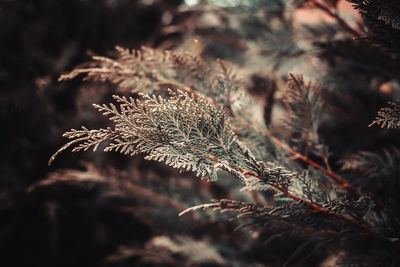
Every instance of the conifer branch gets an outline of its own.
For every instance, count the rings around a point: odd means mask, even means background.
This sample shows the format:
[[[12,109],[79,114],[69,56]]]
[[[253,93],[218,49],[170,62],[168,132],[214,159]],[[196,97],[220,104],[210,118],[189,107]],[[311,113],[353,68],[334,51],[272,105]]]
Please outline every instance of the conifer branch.
[[[300,197],[294,193],[289,191],[286,185],[273,184],[272,186],[278,191],[298,203],[303,204],[308,207],[312,210],[318,213],[324,214],[330,216],[332,216],[338,219],[346,222],[356,227],[364,232],[372,233],[370,229],[365,227],[357,221],[352,218],[339,214],[330,209],[308,199]],[[241,169],[243,175],[248,174],[262,181],[268,180],[272,177],[267,177],[270,173],[262,167],[261,172],[254,172],[247,170]],[[295,177],[291,179],[296,179]]]
[[[74,145],[73,151],[79,151],[91,148],[95,149],[103,142],[109,142],[104,151],[114,151],[129,155],[140,153],[147,153],[146,159],[150,160],[163,161],[167,164],[180,170],[193,171],[200,177],[207,177],[212,180],[217,179],[217,169],[224,170],[241,180],[245,185],[249,185],[248,180],[249,175],[255,177],[263,184],[270,186],[287,197],[310,208],[316,212],[337,217],[354,225],[358,223],[352,219],[324,207],[311,199],[304,198],[296,193],[291,188],[292,184],[303,179],[296,173],[274,164],[257,161],[248,149],[240,144],[236,136],[230,128],[230,124],[222,109],[216,107],[198,95],[190,95],[181,91],[176,92],[170,91],[170,98],[164,98],[146,94],[142,94],[143,101],[114,96],[119,105],[93,105],[104,115],[108,116],[115,124],[115,130],[89,130],[85,128],[81,130],[73,130],[65,134],[71,141],[52,156],[51,161],[62,151],[69,146]]]
[[[275,145],[280,148],[287,152],[295,158],[293,159],[299,160],[308,165],[321,172],[332,179],[342,188],[353,192],[357,192],[357,189],[343,177],[339,175],[334,172],[329,168],[321,165],[302,154],[298,152],[291,147],[269,133],[262,131],[257,131],[257,133],[263,136],[272,140]],[[243,127],[249,127],[254,128],[246,121],[242,119],[244,118],[236,117],[241,123]]]
[[[376,117],[369,125],[369,127],[376,125],[380,126],[382,128],[388,128],[386,129],[395,128],[400,128],[400,102],[398,101],[396,102],[389,102],[387,107],[381,108],[378,112]]]

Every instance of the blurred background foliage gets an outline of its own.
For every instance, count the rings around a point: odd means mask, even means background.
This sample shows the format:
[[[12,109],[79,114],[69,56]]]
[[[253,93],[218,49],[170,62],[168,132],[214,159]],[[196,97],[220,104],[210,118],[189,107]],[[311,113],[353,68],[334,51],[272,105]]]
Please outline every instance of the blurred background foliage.
[[[0,263],[5,266],[280,266],[335,266],[344,253],[336,241],[328,249],[320,247],[318,242],[291,233],[275,235],[272,230],[254,231],[234,230],[239,223],[224,220],[211,214],[178,217],[178,213],[186,208],[218,198],[248,199],[252,196],[238,190],[238,184],[225,178],[213,184],[195,179],[189,174],[182,174],[161,164],[145,161],[140,157],[131,158],[113,153],[85,153],[79,156],[67,153],[51,167],[46,166],[50,155],[62,145],[61,134],[68,129],[82,126],[101,127],[107,123],[92,109],[91,104],[109,101],[117,88],[110,83],[82,82],[78,79],[58,83],[59,76],[77,66],[85,66],[92,55],[115,56],[114,47],[138,48],[143,45],[155,48],[189,52],[211,61],[220,58],[230,62],[250,93],[256,96],[257,102],[251,108],[257,109],[259,116],[255,119],[274,125],[278,135],[289,141],[290,135],[281,124],[281,118],[285,116],[282,102],[285,84],[291,72],[303,74],[306,80],[311,80],[325,87],[323,98],[327,112],[323,114],[319,131],[331,155],[329,163],[334,170],[340,169],[342,159],[363,151],[378,153],[399,145],[398,132],[367,128],[376,113],[387,101],[397,99],[400,93],[399,76],[400,69],[395,50],[385,43],[385,38],[366,40],[368,30],[362,22],[362,17],[346,1],[185,0],[2,0],[0,4],[0,95],[1,142],[0,161]],[[348,262],[370,264],[349,266],[377,266],[394,256],[379,243],[371,244],[353,242],[359,250]],[[384,197],[387,189],[383,180],[373,179],[373,186]],[[361,187],[372,187],[350,173],[347,177]],[[313,2],[322,2],[333,14],[317,6]]]

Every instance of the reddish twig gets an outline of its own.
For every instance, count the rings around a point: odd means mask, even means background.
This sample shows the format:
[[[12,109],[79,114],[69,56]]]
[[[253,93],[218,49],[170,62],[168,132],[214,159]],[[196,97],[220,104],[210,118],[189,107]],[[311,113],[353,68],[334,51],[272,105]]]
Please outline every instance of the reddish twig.
[[[328,208],[322,206],[317,203],[311,201],[303,198],[287,190],[287,188],[273,187],[277,190],[293,200],[299,203],[303,204],[311,209],[316,212],[334,217],[340,220],[348,223],[363,231],[363,232],[372,233],[370,229],[367,228],[352,218],[350,217],[338,214]],[[252,171],[247,170],[243,168],[239,168],[239,169],[242,173],[243,174],[250,175],[260,180],[264,179],[261,177],[256,173]]]
[[[342,221],[344,221],[354,226],[363,231],[368,233],[372,233],[370,229],[362,225],[358,222],[352,218],[348,217],[335,213],[329,209],[321,206],[318,204],[302,198],[290,192],[286,191],[285,194],[292,199],[307,206],[316,212],[332,216]]]
[[[339,25],[344,29],[354,36],[359,38],[363,37],[364,34],[365,36],[364,32],[361,31],[350,26],[344,19],[340,17],[337,13],[327,6],[323,4],[317,0],[313,0],[309,2],[317,8],[326,13],[327,15],[336,20]]]
[[[339,175],[333,172],[333,171],[322,166],[316,162],[303,155],[287,145],[275,137],[271,136],[270,135],[271,140],[275,143],[274,144],[283,149],[293,156],[297,159],[302,161],[308,165],[313,167],[313,168],[318,170],[327,176],[331,178],[336,182],[343,188],[352,191],[357,192],[356,188],[351,185],[346,179]]]

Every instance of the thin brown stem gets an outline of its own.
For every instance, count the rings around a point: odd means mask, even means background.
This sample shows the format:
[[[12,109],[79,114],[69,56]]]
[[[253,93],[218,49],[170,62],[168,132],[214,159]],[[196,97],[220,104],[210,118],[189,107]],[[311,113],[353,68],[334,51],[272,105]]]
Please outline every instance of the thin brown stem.
[[[316,212],[334,217],[340,220],[348,223],[363,231],[363,232],[372,233],[370,229],[367,228],[352,218],[350,217],[338,214],[331,210],[307,199],[305,199],[287,190],[287,188],[273,187],[277,190],[293,200],[299,203],[303,204],[311,209]],[[250,175],[256,178],[261,180],[262,178],[256,173],[255,172],[246,170],[242,168],[238,169],[245,175]]]
[[[321,206],[318,204],[302,198],[290,192],[286,191],[285,194],[292,199],[307,206],[316,212],[332,216],[338,219],[346,222],[356,227],[364,232],[371,233],[372,233],[370,229],[362,225],[351,217],[348,217],[335,213],[329,209]]]
[[[352,191],[357,192],[356,188],[351,185],[346,179],[339,175],[335,173],[331,170],[322,166],[316,162],[312,160],[300,153],[296,151],[292,148],[278,139],[278,138],[271,136],[270,135],[271,140],[279,147],[283,149],[293,156],[297,159],[302,161],[308,165],[313,167],[313,168],[318,170],[327,176],[331,178],[336,182],[343,188]]]
[[[358,38],[362,37],[364,37],[362,36],[366,34],[358,29],[352,27],[342,18],[334,11],[330,8],[327,5],[323,4],[317,0],[313,0],[309,2],[315,7],[319,9],[325,13],[332,18],[336,20],[339,25],[345,30],[351,34]]]
[[[305,199],[287,190],[287,188],[273,187],[277,190],[293,200],[299,203],[303,204],[311,209],[316,212],[334,217],[340,220],[348,223],[363,231],[363,232],[372,233],[370,229],[367,228],[352,218],[350,217],[338,214],[331,210],[307,199]],[[261,176],[256,173],[252,171],[247,170],[243,168],[239,168],[240,171],[245,175],[250,175],[256,178],[261,180],[262,178]]]

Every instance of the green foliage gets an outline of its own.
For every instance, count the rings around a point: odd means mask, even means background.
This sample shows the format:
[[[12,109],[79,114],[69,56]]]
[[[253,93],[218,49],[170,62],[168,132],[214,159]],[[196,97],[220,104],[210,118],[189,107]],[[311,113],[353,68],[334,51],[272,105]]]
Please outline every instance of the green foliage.
[[[380,0],[370,0],[366,1],[358,0],[347,0],[350,2],[359,10],[364,17],[366,25],[369,29],[369,38],[374,42],[382,46],[392,52],[399,54],[400,34],[400,20],[398,15],[400,10],[397,0],[390,0],[386,1]]]
[[[105,105],[94,105],[103,115],[108,116],[114,125],[113,128],[90,130],[84,127],[80,130],[72,130],[63,135],[72,140],[55,153],[50,162],[61,152],[72,145],[74,152],[90,149],[96,150],[103,142],[108,142],[103,151],[109,152],[113,151],[132,156],[141,153],[146,154],[145,159],[165,162],[166,164],[184,171],[193,171],[198,176],[216,180],[218,170],[223,170],[242,181],[248,190],[272,190],[275,195],[276,206],[269,208],[264,207],[270,216],[303,227],[313,227],[317,230],[324,229],[318,221],[323,220],[329,229],[340,232],[347,228],[375,232],[375,223],[367,220],[367,214],[374,213],[371,209],[360,210],[358,204],[363,197],[344,200],[329,188],[324,189],[316,178],[311,178],[308,172],[299,173],[277,163],[258,161],[249,149],[244,146],[233,131],[228,118],[230,113],[231,120],[237,120],[237,126],[248,127],[245,114],[236,114],[226,98],[230,98],[229,94],[218,94],[226,99],[212,103],[212,99],[202,96],[200,92],[181,85],[180,86],[196,93],[169,90],[169,95],[165,97],[142,93],[140,99],[113,96],[118,105],[113,104]],[[286,127],[296,133],[300,133],[300,138],[293,138],[295,143],[303,142],[311,147],[318,143],[318,125],[321,102],[318,96],[321,89],[310,84],[306,84],[301,76],[291,76],[283,101],[288,111],[288,118],[285,122]],[[222,67],[223,73],[216,84],[216,89],[237,87],[230,84],[232,75]],[[187,79],[197,80],[196,75],[188,76]],[[316,214],[307,216],[306,224],[303,219],[304,214]],[[135,59],[137,53],[130,55]],[[102,79],[107,79],[101,72]],[[130,61],[124,57],[124,61]]]
[[[110,142],[103,150],[107,152],[115,151],[132,156],[139,153],[147,154],[146,159],[159,161],[163,161],[173,167],[188,171],[195,171],[199,177],[208,177],[212,180],[216,180],[216,164],[229,164],[238,165],[235,156],[241,149],[232,130],[229,122],[221,109],[214,106],[201,96],[190,95],[181,91],[175,92],[170,91],[170,95],[168,99],[143,93],[142,100],[117,96],[113,97],[119,105],[118,109],[114,104],[106,105],[93,105],[104,115],[108,116],[115,124],[115,129],[107,128],[108,129],[89,130],[84,127],[80,130],[72,130],[63,135],[72,140],[52,157],[51,162],[58,153],[72,145],[77,146],[72,150],[77,152],[91,148],[95,151],[101,143],[106,141]]]
[[[353,0],[349,2],[352,2],[356,8],[360,10],[361,13],[365,15],[384,22],[394,28],[400,29],[400,19],[398,18],[398,14],[400,11],[398,4],[395,0],[383,1],[372,1],[374,0],[366,1]]]
[[[371,122],[370,126],[377,125],[381,127],[382,128],[399,128],[400,126],[400,103],[398,102],[390,102],[388,107],[385,107],[379,110],[378,113],[377,117]]]
[[[320,140],[318,130],[319,129],[322,112],[321,88],[311,83],[306,83],[301,75],[290,75],[289,80],[287,84],[287,88],[284,93],[283,99],[283,103],[287,110],[287,114],[283,121],[285,126],[290,132],[291,137],[290,139],[298,151],[302,151],[306,156],[310,150],[322,155],[327,153],[327,149]]]
[[[353,171],[362,173],[364,177],[371,178],[375,178],[391,176],[395,177],[398,171],[399,171],[397,163],[400,158],[400,151],[395,148],[384,150],[382,154],[378,154],[364,151],[354,155],[349,156],[343,160],[343,164],[342,169],[348,171]]]
[[[335,133],[323,134],[323,123],[347,119],[333,97],[332,88],[317,85],[301,75],[281,74],[279,67],[286,57],[291,59],[307,53],[295,43],[295,31],[291,20],[285,17],[287,6],[280,1],[274,1],[276,9],[272,12],[279,20],[266,19],[270,30],[264,35],[256,37],[250,34],[246,37],[256,39],[256,43],[264,38],[269,40],[266,58],[277,63],[270,68],[273,75],[278,97],[272,94],[270,108],[273,117],[280,113],[282,120],[265,123],[256,119],[258,114],[250,108],[256,100],[236,77],[233,67],[220,60],[208,62],[192,54],[146,48],[131,51],[117,47],[117,58],[94,57],[91,68],[76,69],[60,79],[67,80],[84,73],[86,80],[107,81],[117,85],[120,95],[113,95],[114,103],[93,106],[111,121],[108,128],[71,130],[63,135],[70,140],[51,157],[49,164],[63,151],[71,147],[73,152],[101,149],[106,152],[115,152],[132,156],[143,154],[145,159],[161,162],[185,172],[192,172],[198,176],[219,183],[227,176],[235,178],[242,183],[241,199],[232,199],[238,195],[228,194],[231,199],[222,198],[213,202],[182,209],[180,215],[201,210],[216,210],[235,214],[239,228],[249,228],[261,235],[274,235],[289,232],[306,239],[304,247],[316,241],[318,248],[339,238],[344,243],[357,239],[378,240],[390,246],[398,239],[399,217],[394,211],[395,203],[400,203],[399,199],[393,196],[397,190],[388,190],[389,197],[351,177],[360,174],[364,180],[370,182],[384,176],[391,182],[398,173],[397,163],[398,149],[389,150],[380,155],[374,152],[359,152],[343,158],[343,153],[335,154],[333,161],[324,137],[335,139]],[[325,67],[331,71],[320,80],[335,78],[337,83],[347,81],[343,88],[354,86],[352,68],[360,78],[356,87],[343,94],[343,102],[359,97],[357,90],[366,86],[365,95],[377,89],[373,82],[378,83],[397,78],[397,64],[387,62],[395,56],[361,41],[347,38],[359,34],[361,30],[352,27],[335,13],[337,2],[297,1],[293,7],[318,8],[337,20],[337,25],[331,26],[332,32],[326,35],[327,41],[314,43],[321,61],[327,61]],[[178,240],[162,239],[167,245],[165,259],[171,260],[170,253],[182,254],[192,262],[197,262],[189,248],[203,248],[205,243],[184,238]],[[370,126],[378,125],[384,128],[399,128],[399,104],[393,101],[389,107],[382,109]],[[353,1],[368,19],[376,19],[397,30],[396,20],[383,4],[379,16],[375,14],[369,1]],[[215,251],[210,250],[211,262],[222,264],[228,263]],[[262,27],[262,23],[248,19],[246,27]],[[324,29],[312,27],[306,31],[315,36]],[[288,266],[303,249],[299,248],[286,262]],[[334,36],[339,29],[345,32],[343,40]],[[143,251],[127,250],[128,255],[135,256]],[[378,53],[374,59],[363,57],[374,52]],[[336,167],[342,158],[342,169]],[[272,33],[276,39],[267,38]],[[374,34],[370,40],[378,40]],[[362,56],[355,54],[360,49]],[[378,65],[381,71],[375,74]]]

